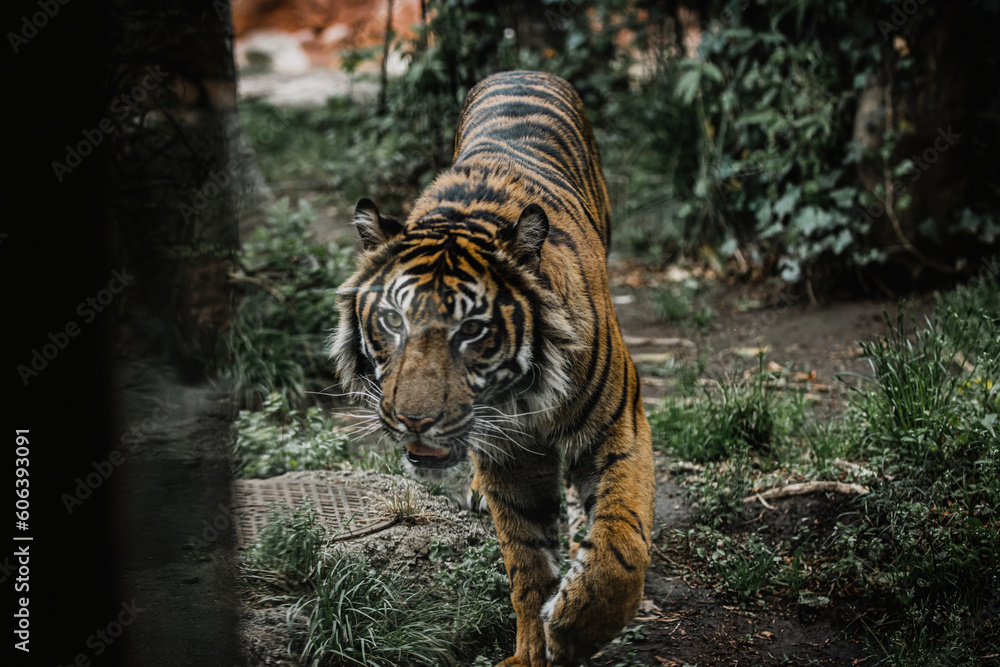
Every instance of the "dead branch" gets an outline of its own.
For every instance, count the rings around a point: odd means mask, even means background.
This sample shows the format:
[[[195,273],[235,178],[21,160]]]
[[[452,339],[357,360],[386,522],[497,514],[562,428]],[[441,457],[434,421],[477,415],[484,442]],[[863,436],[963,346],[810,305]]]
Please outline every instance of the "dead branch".
[[[851,484],[835,481],[809,481],[811,482],[789,484],[785,486],[771,489],[745,497],[742,502],[747,503],[756,500],[769,500],[818,492],[830,492],[846,494],[869,494],[869,488],[856,484]]]

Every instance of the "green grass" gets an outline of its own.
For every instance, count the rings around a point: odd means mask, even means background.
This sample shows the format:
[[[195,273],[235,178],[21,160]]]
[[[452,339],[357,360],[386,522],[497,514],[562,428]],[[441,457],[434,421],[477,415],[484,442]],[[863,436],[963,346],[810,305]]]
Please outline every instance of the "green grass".
[[[333,193],[333,204],[351,209],[361,197],[371,198],[387,213],[399,215],[430,181],[438,170],[446,166],[455,127],[450,128],[448,136],[426,129],[433,112],[413,105],[391,116],[378,116],[371,103],[343,98],[330,98],[323,106],[313,109],[279,109],[263,101],[251,100],[241,103],[240,116],[244,132],[252,145],[258,144],[258,165],[266,181],[274,187],[308,188]],[[458,102],[451,114],[437,114],[437,123],[445,116],[457,119]],[[255,141],[254,137],[270,138],[266,141]]]
[[[315,241],[308,227],[316,215],[312,206],[304,200],[293,206],[288,199],[281,199],[267,213],[267,219],[244,244],[238,268],[233,278],[238,290],[238,300],[227,337],[227,357],[220,370],[222,376],[230,379],[233,391],[243,407],[260,408],[268,394],[278,391],[295,409],[315,402],[308,392],[322,391],[334,382],[327,356],[326,339],[337,323],[336,287],[351,273],[353,248]]]
[[[251,569],[274,575],[277,579],[293,584],[302,584],[315,574],[327,536],[324,526],[319,522],[316,510],[310,504],[293,511],[284,506],[276,506],[271,509],[268,519],[257,540],[246,553],[247,564]]]
[[[656,447],[683,460],[698,462],[715,461],[744,450],[770,457],[781,458],[781,450],[804,423],[806,406],[803,398],[797,394],[779,395],[765,384],[776,376],[765,369],[762,355],[756,373],[724,379],[716,391],[702,384],[702,396],[677,399],[667,398],[662,409],[651,413],[649,418]]]
[[[297,470],[326,470],[338,468],[351,458],[348,437],[334,428],[336,423],[329,415],[327,409],[314,406],[298,411],[291,410],[285,398],[280,393],[272,393],[264,400],[261,411],[241,410],[233,427],[236,436],[234,448],[239,476],[246,478],[266,478]]]
[[[908,333],[902,315],[894,324],[886,320],[890,331],[863,345],[876,376],[872,387],[860,387],[850,406],[862,418],[866,431],[855,444],[855,455],[867,457],[884,474],[853,521],[845,523],[841,539],[851,545],[846,548],[865,563],[859,584],[889,596],[893,630],[873,640],[873,648],[883,664],[910,665],[945,664],[977,664],[978,656],[1000,649],[1000,629],[995,612],[1000,606],[1000,473],[1000,442],[996,427],[1000,401],[996,384],[1000,347],[1000,332],[995,325],[1000,287],[994,282],[982,282],[938,298],[935,317]]]
[[[493,539],[455,555],[438,545],[431,558],[438,569],[431,582],[417,580],[411,575],[377,567],[358,555],[324,551],[331,536],[323,527],[314,508],[306,506],[294,511],[275,507],[257,541],[246,550],[244,577],[258,596],[286,607],[289,619],[304,618],[305,624],[289,624],[299,636],[293,644],[300,645],[307,665],[367,665],[391,667],[418,665],[496,664],[503,648],[513,644],[515,627],[510,598],[510,590],[497,541]]]
[[[725,583],[728,590],[734,592],[740,600],[746,601],[758,599],[757,595],[769,581],[775,568],[776,552],[757,542],[751,541],[744,544],[742,550],[727,557],[723,555],[712,559],[712,565]]]
[[[509,588],[496,541],[492,540],[480,547],[469,547],[456,562],[441,562],[436,585],[421,583],[405,575],[377,568],[357,556],[335,555],[321,564],[310,591],[290,606],[290,616],[301,615],[307,619],[303,655],[313,665],[362,665],[385,666],[494,663],[500,647],[513,642],[514,623],[509,598]]]
[[[407,585],[399,576],[372,568],[365,560],[341,555],[328,561],[316,578],[314,594],[302,598],[291,607],[290,615],[304,615],[308,620],[303,656],[315,665],[368,665],[380,667],[393,667],[406,664],[440,664],[448,654],[449,644],[442,629],[450,620],[440,605],[429,604],[426,595]]]
[[[697,284],[692,279],[682,284],[659,288],[655,291],[653,296],[656,312],[661,320],[674,324],[684,324],[689,322],[701,329],[707,329],[711,322],[714,310],[709,306],[700,304],[697,295]]]
[[[775,591],[787,591],[791,600],[852,599],[874,665],[977,665],[1000,652],[1000,431],[1000,408],[1000,289],[996,282],[980,281],[937,297],[934,316],[919,323],[904,314],[886,320],[885,332],[861,344],[871,366],[872,376],[851,385],[846,412],[819,420],[804,403],[785,395],[773,396],[762,373],[724,383],[720,391],[666,401],[663,409],[649,416],[658,446],[676,456],[705,463],[704,470],[684,481],[697,505],[697,528],[678,538],[706,565],[700,575],[743,604],[777,600]],[[871,492],[855,498],[840,517],[834,533],[818,544],[805,528],[798,543],[765,545],[745,516],[741,499],[751,489],[778,485],[790,479],[835,479],[867,485]]]

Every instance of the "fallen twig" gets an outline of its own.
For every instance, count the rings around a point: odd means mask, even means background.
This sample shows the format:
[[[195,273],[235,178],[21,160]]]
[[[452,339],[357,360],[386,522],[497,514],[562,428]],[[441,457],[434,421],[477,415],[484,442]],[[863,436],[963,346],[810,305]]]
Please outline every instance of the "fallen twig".
[[[745,497],[742,502],[747,503],[756,500],[768,500],[818,492],[832,492],[846,494],[869,494],[869,488],[856,484],[851,484],[835,481],[809,481],[811,482],[789,484],[783,487],[774,488]]]

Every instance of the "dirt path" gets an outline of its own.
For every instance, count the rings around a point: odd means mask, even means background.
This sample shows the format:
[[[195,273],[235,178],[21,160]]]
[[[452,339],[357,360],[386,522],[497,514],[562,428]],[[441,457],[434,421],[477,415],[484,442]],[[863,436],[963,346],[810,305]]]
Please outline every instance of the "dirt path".
[[[772,292],[759,288],[699,285],[691,307],[710,307],[713,312],[707,326],[697,327],[689,320],[679,323],[664,322],[657,311],[657,295],[691,277],[678,269],[658,273],[612,264],[613,290],[624,337],[641,370],[645,403],[654,408],[670,390],[655,369],[703,362],[702,378],[721,379],[757,365],[755,350],[766,349],[768,362],[808,375],[807,392],[832,414],[844,408],[848,385],[836,377],[843,373],[870,374],[857,342],[884,330],[883,303],[868,299],[813,306],[804,293]],[[669,460],[659,459],[656,518],[660,534],[647,580],[643,608],[628,631],[630,641],[607,648],[592,664],[603,667],[642,665],[863,665],[864,650],[851,623],[854,616],[847,601],[777,599],[762,606],[739,603],[717,591],[697,574],[706,568],[684,548],[682,534],[694,526],[693,511],[678,478],[669,471]],[[814,549],[832,535],[838,516],[849,509],[850,498],[829,493],[777,500],[768,511],[756,504],[748,507],[735,531],[755,530],[770,544],[794,544],[807,528]],[[919,317],[929,310],[926,299],[913,302]]]

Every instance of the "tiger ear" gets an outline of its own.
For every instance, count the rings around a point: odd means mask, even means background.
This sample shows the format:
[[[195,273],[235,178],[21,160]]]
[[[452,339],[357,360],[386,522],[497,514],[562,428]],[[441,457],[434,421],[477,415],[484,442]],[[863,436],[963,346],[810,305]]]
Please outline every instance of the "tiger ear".
[[[536,267],[540,261],[542,247],[549,230],[549,224],[547,216],[542,208],[538,205],[533,203],[524,208],[516,225],[503,229],[501,233],[502,240],[519,262]]]
[[[396,219],[388,216],[381,215],[377,206],[369,199],[363,198],[358,202],[354,215],[353,222],[357,229],[365,250],[369,250],[383,244],[401,232],[404,227]]]

